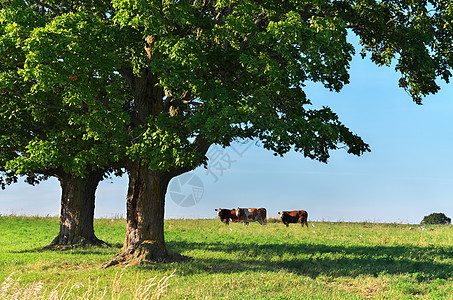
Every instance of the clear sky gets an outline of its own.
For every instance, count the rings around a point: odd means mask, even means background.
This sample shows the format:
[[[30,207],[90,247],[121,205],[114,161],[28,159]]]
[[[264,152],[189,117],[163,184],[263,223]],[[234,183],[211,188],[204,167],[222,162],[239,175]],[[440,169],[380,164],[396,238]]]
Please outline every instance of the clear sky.
[[[283,158],[274,156],[255,143],[237,144],[225,149],[215,146],[210,148],[208,169],[200,168],[171,181],[167,195],[166,208],[166,218],[216,218],[215,208],[254,207],[266,207],[269,216],[276,216],[279,210],[306,209],[309,214],[309,220],[419,223],[424,216],[434,212],[442,212],[453,218],[453,84],[443,86],[438,94],[425,98],[422,106],[415,104],[404,90],[398,87],[399,76],[393,69],[384,67],[378,68],[367,59],[363,60],[357,55],[351,65],[351,83],[343,88],[340,93],[330,92],[319,85],[307,86],[307,94],[316,107],[328,106],[339,115],[341,121],[371,146],[371,152],[359,157],[347,154],[345,150],[332,151],[328,164],[312,161],[295,152],[291,152]],[[60,188],[57,180],[52,179],[33,187],[21,182],[0,192],[0,214],[55,216],[60,212]],[[95,217],[106,217],[125,216],[127,181],[127,176],[102,182],[98,188]]]

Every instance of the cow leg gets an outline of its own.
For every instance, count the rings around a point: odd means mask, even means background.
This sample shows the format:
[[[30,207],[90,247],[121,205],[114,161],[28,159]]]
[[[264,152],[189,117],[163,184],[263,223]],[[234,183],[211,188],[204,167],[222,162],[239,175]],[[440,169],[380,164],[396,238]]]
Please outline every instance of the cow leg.
[[[308,224],[307,220],[303,215],[301,218],[300,216],[299,223],[300,221],[302,228],[305,224],[306,225],[308,229]]]

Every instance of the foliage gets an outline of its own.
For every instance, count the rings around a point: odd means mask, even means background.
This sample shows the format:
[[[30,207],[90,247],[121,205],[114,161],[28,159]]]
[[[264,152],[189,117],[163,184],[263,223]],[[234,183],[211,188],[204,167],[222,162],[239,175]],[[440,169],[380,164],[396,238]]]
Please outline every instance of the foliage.
[[[233,139],[260,138],[263,146],[280,156],[293,149],[310,158],[326,162],[332,149],[344,148],[357,156],[369,150],[368,146],[339,121],[338,116],[328,108],[313,109],[303,88],[306,81],[319,82],[332,91],[339,91],[349,80],[348,67],[355,50],[347,40],[347,35],[352,32],[360,36],[363,56],[370,52],[372,61],[379,65],[389,65],[396,60],[395,68],[401,73],[400,86],[406,89],[417,103],[421,103],[421,97],[438,91],[437,77],[449,82],[452,60],[452,9],[448,1],[364,1],[268,1],[264,3],[249,1],[125,1],[121,0],[34,1],[2,1],[0,17],[1,95],[1,164],[4,168],[4,183],[14,182],[14,174],[29,174],[59,167],[82,176],[91,168],[116,166],[125,167],[129,160],[141,161],[152,169],[192,168],[205,162],[204,149],[213,142],[227,147]]]
[[[368,146],[339,121],[337,115],[328,108],[312,109],[303,88],[306,81],[320,82],[329,90],[338,91],[349,81],[348,67],[355,50],[346,38],[350,29],[361,38],[363,56],[369,52],[373,61],[379,65],[388,65],[396,59],[396,68],[402,75],[400,83],[419,104],[422,96],[437,92],[436,78],[440,77],[448,82],[452,63],[451,48],[452,10],[446,1],[372,1],[274,1],[263,3],[249,1],[231,2],[220,1],[135,2],[118,0],[108,1],[62,1],[32,2],[17,0],[1,4],[1,56],[4,63],[0,72],[2,79],[2,128],[15,128],[14,132],[4,129],[1,136],[2,162],[8,179],[15,173],[27,174],[59,167],[83,176],[88,169],[115,165],[124,167],[129,159],[149,164],[151,169],[192,168],[206,161],[197,141],[228,146],[233,139],[260,138],[266,148],[281,156],[292,149],[301,152],[307,157],[326,162],[332,149],[344,147],[351,153],[359,155],[369,150]]]
[[[115,74],[104,75],[111,69],[112,56],[106,55],[96,56],[96,51],[112,45],[101,38],[107,29],[96,22],[96,14],[91,14],[85,11],[79,15],[68,15],[64,18],[56,18],[46,5],[27,4],[22,1],[14,1],[8,5],[2,3],[0,18],[1,31],[0,44],[0,55],[4,63],[0,71],[1,83],[0,121],[2,125],[0,132],[0,169],[3,173],[2,187],[17,180],[16,175],[28,175],[28,181],[32,183],[63,172],[83,176],[89,171],[96,169],[109,169],[121,153],[115,144],[109,143],[111,135],[124,125],[126,116],[119,113],[122,94],[118,92],[122,88]],[[57,56],[52,56],[50,49],[41,49],[35,45],[41,39],[48,39],[59,52]],[[77,75],[77,70],[83,70],[91,76],[84,77]],[[97,35],[93,35],[89,28],[95,28]],[[116,99],[117,103],[111,103],[110,98]],[[72,52],[79,52],[79,56],[75,57]],[[36,65],[39,57],[42,64]],[[56,66],[60,71],[53,71]]]
[[[425,216],[421,222],[421,224],[450,224],[451,222],[451,218],[449,218],[443,213],[432,213],[429,215]]]
[[[139,285],[156,276],[159,280],[174,273],[164,294],[165,299],[197,298],[224,299],[251,297],[263,299],[290,298],[348,299],[377,298],[401,299],[415,297],[423,299],[441,298],[446,299],[453,293],[452,227],[427,227],[434,230],[409,230],[416,225],[393,224],[310,222],[310,229],[295,226],[287,228],[281,223],[271,223],[265,226],[253,223],[248,226],[232,224],[232,231],[218,220],[166,220],[165,229],[169,247],[195,259],[184,263],[159,263],[153,266],[144,267],[114,268],[99,271],[99,266],[113,255],[123,243],[125,219],[105,219],[95,220],[96,233],[102,239],[114,245],[113,249],[93,247],[52,252],[40,252],[33,249],[46,245],[45,240],[55,237],[59,227],[58,218],[0,217],[2,232],[0,239],[0,284],[6,282],[9,276],[14,281],[18,290],[24,292],[42,282],[42,290],[58,292],[59,296],[77,297],[97,290],[97,296],[91,294],[90,299],[100,299],[104,291],[108,291],[104,299],[111,299],[111,293],[122,292],[131,296],[140,292]]]

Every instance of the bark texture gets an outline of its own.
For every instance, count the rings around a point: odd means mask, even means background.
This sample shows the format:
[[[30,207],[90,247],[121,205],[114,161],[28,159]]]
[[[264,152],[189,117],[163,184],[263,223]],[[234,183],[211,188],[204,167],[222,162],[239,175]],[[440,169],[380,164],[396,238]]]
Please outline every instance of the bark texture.
[[[95,199],[95,194],[98,184],[102,180],[104,172],[100,171],[92,171],[84,178],[67,174],[63,174],[58,176],[62,192],[61,198],[60,231],[57,237],[47,246],[43,249],[61,248],[90,245],[109,246],[95,236],[93,224],[94,219]]]
[[[109,262],[103,266],[104,268],[119,264],[136,265],[136,264],[153,263],[160,261],[181,261],[191,259],[167,250],[164,238],[164,220],[165,196],[169,182],[173,176],[170,173],[161,171],[150,171],[147,165],[142,165],[139,163],[135,163],[129,170],[129,184],[127,198],[127,222],[126,233],[123,247],[117,255]]]

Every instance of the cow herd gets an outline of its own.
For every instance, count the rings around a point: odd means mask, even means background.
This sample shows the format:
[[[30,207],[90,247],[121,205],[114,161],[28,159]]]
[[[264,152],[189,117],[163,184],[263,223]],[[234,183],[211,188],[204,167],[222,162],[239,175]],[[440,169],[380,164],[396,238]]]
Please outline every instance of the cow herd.
[[[221,221],[227,225],[231,222],[241,222],[245,225],[247,225],[251,222],[257,222],[262,225],[266,225],[267,221],[266,214],[267,213],[265,208],[245,208],[225,209],[219,208],[215,209]],[[301,223],[302,226],[305,225],[308,227],[308,213],[303,210],[296,210],[292,211],[282,211],[278,212],[283,223],[288,227],[290,223]]]

